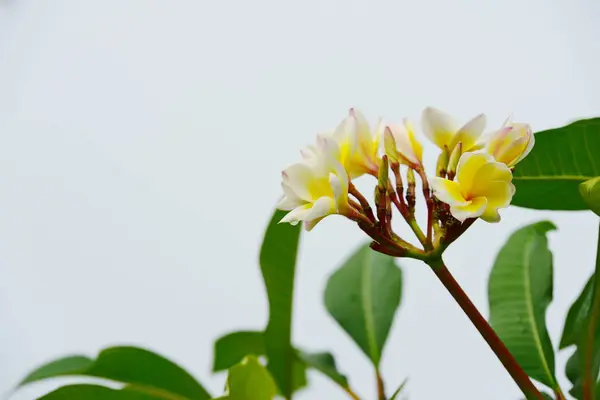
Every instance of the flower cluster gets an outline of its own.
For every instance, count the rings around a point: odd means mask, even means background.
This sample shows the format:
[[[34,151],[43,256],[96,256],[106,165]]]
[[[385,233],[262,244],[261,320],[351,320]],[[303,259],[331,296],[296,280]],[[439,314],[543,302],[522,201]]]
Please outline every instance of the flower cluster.
[[[490,222],[497,222],[501,219],[498,210],[509,205],[515,192],[512,182],[512,171],[517,163],[529,153],[534,144],[534,137],[529,125],[508,120],[498,129],[484,136],[486,117],[482,113],[461,126],[453,117],[437,109],[427,107],[422,114],[421,128],[424,135],[441,150],[437,163],[435,176],[427,178],[423,161],[423,148],[413,124],[407,118],[400,124],[379,122],[373,127],[359,111],[352,109],[334,131],[318,135],[316,143],[301,150],[303,160],[283,170],[282,186],[284,194],[277,208],[290,211],[281,221],[293,224],[303,221],[308,231],[327,215],[340,214],[357,222],[361,228],[374,239],[373,248],[394,255],[405,255],[405,250],[412,254],[416,248],[397,236],[391,229],[392,205],[394,205],[413,230],[426,252],[447,245],[462,233],[477,218]],[[353,185],[352,179],[366,174],[378,178],[375,194],[375,215],[369,203]],[[428,223],[424,233],[415,221],[414,214],[416,201],[415,176],[420,176],[428,215]],[[402,177],[401,169],[406,171],[406,179]],[[389,175],[390,170],[394,177],[394,185]]]

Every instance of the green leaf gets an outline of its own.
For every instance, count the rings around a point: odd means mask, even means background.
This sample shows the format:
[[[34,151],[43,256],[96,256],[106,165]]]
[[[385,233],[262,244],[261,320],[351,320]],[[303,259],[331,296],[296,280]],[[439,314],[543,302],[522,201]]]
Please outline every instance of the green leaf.
[[[265,354],[265,345],[263,332],[257,331],[238,331],[223,336],[216,341],[214,347],[214,351],[213,372],[226,370],[243,360],[246,356],[251,355],[261,356]]]
[[[581,334],[587,324],[587,317],[592,305],[593,287],[594,281],[594,277],[593,273],[579,296],[568,311],[560,343],[559,348],[563,349],[571,345],[575,345],[581,336]]]
[[[126,388],[119,390],[97,385],[87,384],[77,384],[62,387],[47,394],[39,398],[39,400],[155,400],[166,399],[163,397],[158,397]],[[171,400],[183,399],[179,397],[172,397]]]
[[[262,366],[256,357],[248,356],[241,363],[234,366],[230,369],[228,379],[228,386],[229,394],[228,398],[232,400],[272,400],[278,393],[277,387],[271,375],[266,368]]]
[[[225,370],[242,361],[248,355],[263,356],[266,354],[265,350],[264,333],[259,331],[240,331],[227,334],[218,339],[215,343],[215,347],[213,365],[213,372],[217,372]],[[307,385],[306,366],[300,359],[294,359],[293,368],[293,391],[295,392],[303,388]]]
[[[336,383],[343,388],[348,389],[348,379],[338,371],[333,355],[327,352],[311,353],[299,351],[298,356],[306,365],[319,371],[331,379]]]
[[[569,392],[575,399],[580,400],[583,398],[582,378],[583,361],[580,348],[577,348],[568,360],[565,368],[565,372],[568,379],[573,385],[573,386]],[[592,360],[593,368],[597,371],[600,364],[600,352],[596,351]],[[595,400],[600,400],[600,382],[596,385],[595,396]],[[600,337],[597,337],[595,341],[596,349],[600,343]]]
[[[23,379],[19,386],[45,379],[63,376],[83,376],[107,379],[125,384],[136,389],[163,399],[174,399],[205,400],[211,397],[203,387],[188,373],[177,365],[159,355],[143,349],[134,347],[113,347],[102,350],[95,361],[83,356],[72,356],[53,361],[38,368]]]
[[[265,348],[268,361],[268,368],[275,380],[282,394],[289,399],[293,391],[294,360],[295,356],[291,341],[292,315],[295,270],[300,234],[300,225],[293,226],[289,224],[277,224],[287,212],[281,211],[276,211],[273,216],[266,231],[260,254],[260,265],[267,292],[269,307],[269,318],[265,333]]]
[[[600,216],[600,176],[595,178],[581,183],[579,187],[581,195],[591,211]]]
[[[512,205],[536,209],[559,210],[584,210],[589,209],[579,194],[578,187],[582,182],[600,176],[600,158],[598,152],[600,148],[600,117],[577,121],[561,128],[546,130],[535,134],[535,145],[529,155],[516,166],[513,182],[517,189],[512,201]]]
[[[584,387],[588,387],[591,391],[587,397],[596,398],[600,398],[600,392],[597,391],[596,386],[600,369],[600,281],[596,281],[594,278],[600,276],[600,235],[598,241],[595,271],[584,291],[592,292],[591,297],[587,306],[581,306],[583,315],[577,323],[572,323],[574,326],[573,330],[574,342],[577,346],[576,350],[568,361],[566,367],[566,374],[569,380],[573,383],[573,387],[570,392],[575,398],[579,399],[583,397],[584,391]],[[565,331],[570,323],[568,316],[565,325]],[[579,297],[571,309],[575,308],[580,301]],[[589,290],[590,282],[593,287]]]
[[[526,373],[532,378],[554,389],[558,387],[555,376],[554,354],[552,344],[547,331],[545,319],[547,307],[552,299],[553,285],[552,254],[548,247],[546,232],[556,229],[554,225],[546,220],[522,228],[513,233],[499,253],[492,269],[488,286],[490,309],[490,322],[495,331],[511,352]]]
[[[408,378],[406,378],[401,384],[398,388],[393,394],[390,398],[390,400],[395,400],[402,392],[406,385],[408,381]]]
[[[329,279],[326,287],[324,299],[325,305],[330,314],[364,352],[378,369],[384,346],[396,312],[401,300],[402,278],[402,272],[395,264],[393,258],[374,251],[366,244],[358,249]]]
[[[38,368],[32,372],[21,381],[18,386],[22,386],[29,383],[39,381],[45,379],[63,376],[83,375],[81,372],[89,370],[93,363],[93,359],[83,356],[70,356],[52,361]]]

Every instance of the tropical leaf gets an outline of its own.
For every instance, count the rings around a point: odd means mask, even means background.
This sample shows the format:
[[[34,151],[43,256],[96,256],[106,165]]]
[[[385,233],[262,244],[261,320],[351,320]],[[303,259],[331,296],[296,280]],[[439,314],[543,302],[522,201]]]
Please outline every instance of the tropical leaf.
[[[500,338],[508,348],[526,373],[532,378],[554,389],[559,387],[555,377],[554,352],[545,321],[547,307],[552,300],[553,280],[552,254],[548,247],[546,232],[556,229],[554,225],[546,220],[520,229],[514,232],[499,252],[490,275],[489,286],[490,323]]]
[[[264,334],[260,331],[240,331],[230,333],[219,338],[214,345],[214,349],[213,372],[217,372],[225,370],[242,361],[246,356],[250,355],[261,356],[265,354]]]
[[[568,361],[566,367],[566,375],[573,385],[570,393],[577,399],[600,399],[600,391],[597,387],[598,375],[600,371],[600,283],[593,278],[600,275],[600,227],[599,232],[595,271],[582,293],[572,306],[566,319],[563,337],[563,341],[568,344],[575,344],[577,348]],[[567,332],[567,340],[564,340]]]
[[[261,364],[256,357],[250,356],[245,358],[242,362],[232,367],[229,372],[227,383],[229,393],[227,398],[231,400],[273,400],[278,393],[277,386],[268,370]]]
[[[588,206],[591,211],[600,216],[600,177],[598,177],[581,183],[579,187],[581,195],[585,202]]]
[[[186,399],[178,396],[170,397],[165,397],[155,396],[128,388],[120,389],[114,389],[103,386],[87,384],[75,384],[61,387],[39,398],[39,400],[128,400],[183,400]]]
[[[560,128],[543,131],[535,134],[535,145],[529,155],[518,164],[514,172],[514,183],[517,189],[511,204],[518,206],[536,209],[559,210],[585,210],[589,208],[579,194],[579,187],[581,183],[600,176],[600,157],[598,151],[600,147],[600,118],[594,118],[577,121]]]
[[[332,354],[327,352],[311,353],[299,351],[298,354],[299,359],[303,361],[306,365],[319,371],[328,377],[343,388],[348,389],[348,381],[346,376],[342,375],[337,368],[335,360]]]
[[[563,349],[571,345],[576,345],[581,336],[582,331],[585,329],[589,312],[591,308],[593,293],[594,275],[592,275],[587,282],[579,296],[572,305],[568,312],[560,343],[559,348]]]
[[[267,366],[284,397],[291,398],[294,385],[293,381],[295,353],[291,343],[292,321],[292,314],[295,268],[300,235],[300,225],[278,224],[286,213],[282,211],[276,211],[273,216],[266,231],[260,254],[260,265],[267,292],[269,307],[269,318],[265,333],[265,348],[268,361]]]
[[[240,331],[227,334],[218,339],[215,343],[213,366],[213,372],[217,372],[226,370],[239,363],[247,356],[253,355],[256,356],[262,356],[266,355],[264,337],[264,333],[260,331]],[[293,368],[293,391],[295,392],[303,388],[307,385],[306,366],[300,359],[294,359]]]
[[[378,368],[384,346],[394,319],[395,314],[401,300],[402,280],[402,272],[395,264],[393,258],[374,251],[366,244],[358,249],[329,279],[326,288],[324,298],[325,306],[330,314]]]
[[[46,379],[65,376],[77,376],[102,378],[125,384],[127,388],[163,399],[169,399],[206,400],[211,398],[207,391],[192,376],[179,366],[157,354],[140,348],[124,347],[113,347],[102,350],[95,360],[82,356],[69,356],[48,363],[35,370],[22,380],[19,386]],[[86,386],[65,390],[82,391],[95,391],[100,389],[95,389]],[[62,392],[55,396],[63,396]]]

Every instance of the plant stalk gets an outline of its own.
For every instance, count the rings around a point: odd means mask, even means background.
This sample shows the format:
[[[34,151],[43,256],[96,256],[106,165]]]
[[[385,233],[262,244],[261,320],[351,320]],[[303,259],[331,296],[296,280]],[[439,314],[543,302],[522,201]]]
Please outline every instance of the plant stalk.
[[[426,232],[427,238],[427,244],[428,248],[432,248],[433,244],[432,242],[433,224],[433,220],[434,204],[432,195],[424,168],[421,165],[417,170],[422,182],[422,189],[424,197],[426,201],[427,213],[427,228]]]
[[[583,400],[591,400],[595,399],[596,377],[599,371],[594,371],[593,360],[595,352],[594,348],[600,313],[600,227],[599,225],[598,240],[594,280],[594,285],[592,307],[590,311],[590,317],[585,338],[584,353],[584,360],[582,376],[582,384]]]
[[[438,278],[455,300],[488,344],[528,400],[543,400],[544,398],[510,352],[475,306],[444,264],[440,257],[439,259],[429,260],[428,263]]]
[[[349,388],[344,388],[345,392],[354,400],[360,400],[360,399],[356,393]]]
[[[379,370],[376,370],[377,388],[378,396],[378,400],[387,400],[385,393],[384,383],[380,373]]]

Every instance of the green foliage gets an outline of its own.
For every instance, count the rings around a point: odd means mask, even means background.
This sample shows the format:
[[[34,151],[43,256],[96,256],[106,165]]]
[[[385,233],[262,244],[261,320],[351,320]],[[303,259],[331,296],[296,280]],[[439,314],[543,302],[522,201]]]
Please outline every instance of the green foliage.
[[[567,377],[572,384],[573,385],[569,392],[575,399],[580,400],[583,398],[582,382],[582,372],[584,369],[584,360],[581,354],[584,354],[583,347],[577,347],[575,351],[568,360],[564,370]],[[592,370],[596,371],[595,375],[597,380],[597,372],[600,365],[600,351],[598,351],[600,344],[600,337],[596,337],[594,344],[594,348],[596,349],[592,358]],[[600,400],[600,389],[597,387],[600,386],[600,382],[596,383],[595,395],[595,399]]]
[[[581,183],[579,187],[581,196],[584,200],[590,209],[596,214],[600,216],[600,177],[598,177]]]
[[[577,399],[582,399],[584,395],[584,387],[589,387],[588,395],[600,400],[600,391],[596,386],[600,369],[600,283],[594,278],[600,275],[600,237],[599,235],[597,250],[595,272],[585,286],[582,292],[571,307],[566,319],[561,342],[561,347],[576,345],[576,350],[569,359],[566,366],[566,375],[573,385],[569,393]]]
[[[348,379],[338,371],[333,355],[327,352],[313,353],[303,352],[299,351],[298,354],[299,359],[303,361],[306,365],[319,371],[331,379],[343,388],[348,389]]]
[[[264,336],[263,332],[257,331],[238,331],[220,337],[214,344],[214,349],[213,372],[217,372],[225,370],[242,361],[246,356],[250,355],[261,356],[265,354],[265,349]]]
[[[408,378],[406,378],[400,385],[390,398],[390,400],[394,400],[398,399],[398,396],[402,393],[408,382]]]
[[[113,347],[102,350],[95,360],[82,356],[72,356],[53,361],[42,366],[32,372],[18,386],[45,379],[64,376],[78,376],[102,378],[126,384],[126,388],[138,392],[142,392],[160,398],[167,399],[184,398],[190,400],[205,400],[211,397],[203,387],[188,373],[180,367],[168,360],[152,352],[137,347]],[[68,390],[81,391],[96,391],[101,389],[94,389],[87,386]],[[58,396],[63,396],[59,392]]]
[[[401,301],[402,278],[402,272],[395,264],[393,258],[371,250],[367,244],[358,249],[329,279],[326,287],[324,299],[325,305],[329,313],[350,336],[378,369],[382,352],[397,309]]]
[[[514,172],[514,183],[517,189],[512,204],[518,206],[536,209],[559,210],[585,210],[589,208],[579,194],[579,187],[581,183],[600,176],[600,159],[598,151],[600,147],[600,117],[591,119],[580,120],[563,127],[535,133],[535,145],[529,155],[518,164]]]
[[[50,362],[36,369],[23,379],[19,384],[19,386],[46,379],[63,376],[86,375],[82,372],[89,371],[94,362],[91,358],[83,356],[68,356]]]
[[[250,356],[245,358],[242,362],[232,367],[229,371],[227,382],[228,390],[229,394],[226,398],[230,400],[272,400],[278,393],[277,387],[271,375],[266,368],[262,366],[256,357]]]
[[[290,399],[293,391],[294,360],[295,356],[291,341],[293,296],[294,288],[295,267],[300,235],[300,225],[292,226],[288,224],[277,224],[286,213],[282,211],[276,211],[269,224],[265,234],[260,253],[260,266],[266,288],[269,304],[269,320],[265,332],[265,347],[269,370],[273,376],[283,396]]]
[[[571,345],[576,345],[583,331],[587,325],[587,318],[592,305],[594,278],[592,274],[579,296],[572,305],[569,310],[566,318],[559,348],[563,349]]]
[[[514,232],[499,252],[490,275],[489,285],[490,323],[526,373],[532,378],[552,388],[558,387],[555,376],[554,354],[552,344],[546,328],[545,316],[547,307],[552,299],[553,285],[552,254],[548,247],[546,232],[556,229],[554,225],[546,220],[520,229]]]
[[[167,395],[153,395],[132,389],[127,387],[121,390],[109,388],[103,386],[87,384],[77,384],[62,387],[51,392],[39,398],[39,400],[116,400],[185,400],[185,398],[175,395],[171,396]]]

